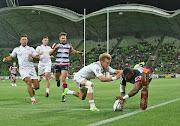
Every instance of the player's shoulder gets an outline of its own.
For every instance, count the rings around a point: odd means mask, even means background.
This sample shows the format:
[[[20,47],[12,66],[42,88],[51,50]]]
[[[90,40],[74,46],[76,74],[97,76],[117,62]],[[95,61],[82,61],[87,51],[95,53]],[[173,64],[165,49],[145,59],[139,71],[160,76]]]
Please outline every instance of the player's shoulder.
[[[65,43],[68,45],[73,45],[71,43],[67,42]]]
[[[141,76],[141,72],[137,69],[132,69],[134,73],[135,76]]]
[[[47,48],[52,48],[49,46],[47,46]]]
[[[101,69],[102,68],[100,62],[98,61],[93,63],[92,62],[92,66],[95,68],[100,68]]]
[[[30,50],[35,50],[33,47],[27,46],[27,49]]]
[[[20,49],[21,46],[18,46],[13,49],[15,50]]]
[[[42,45],[38,46],[37,45],[36,50],[40,48],[41,46]]]

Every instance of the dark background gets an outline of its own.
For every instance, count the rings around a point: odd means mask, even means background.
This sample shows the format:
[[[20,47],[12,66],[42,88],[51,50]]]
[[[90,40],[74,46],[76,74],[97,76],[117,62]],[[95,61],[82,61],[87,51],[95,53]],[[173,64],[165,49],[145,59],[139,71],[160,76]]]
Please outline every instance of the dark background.
[[[132,4],[132,3],[149,5],[157,7],[162,9],[171,11],[176,10],[180,8],[180,0],[18,0],[20,6],[24,6],[39,5],[50,5],[63,8],[67,8],[76,12],[80,14],[83,14],[84,8],[86,8],[86,12],[87,14],[101,9],[107,7],[119,4]],[[6,0],[0,0],[0,8],[5,7],[7,7]]]

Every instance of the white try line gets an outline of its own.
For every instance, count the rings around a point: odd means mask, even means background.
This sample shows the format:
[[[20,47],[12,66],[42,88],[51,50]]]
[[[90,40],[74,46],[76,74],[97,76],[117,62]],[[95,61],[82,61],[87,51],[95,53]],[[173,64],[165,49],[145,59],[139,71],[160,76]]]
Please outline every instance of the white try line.
[[[166,102],[153,106],[150,107],[145,110],[139,110],[129,113],[115,117],[107,119],[94,123],[87,125],[88,126],[97,126],[107,123],[117,120],[130,116],[141,112],[155,108],[166,105],[167,104],[178,101],[180,100],[180,98],[176,99]]]

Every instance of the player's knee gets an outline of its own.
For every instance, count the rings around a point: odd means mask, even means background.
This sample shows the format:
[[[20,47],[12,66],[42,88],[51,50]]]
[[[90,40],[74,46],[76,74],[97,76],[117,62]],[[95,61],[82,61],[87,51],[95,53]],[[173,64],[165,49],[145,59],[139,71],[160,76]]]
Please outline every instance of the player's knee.
[[[88,89],[87,93],[93,93],[94,91],[94,84],[92,82],[88,81],[85,83],[85,87],[88,88]]]
[[[83,100],[85,100],[86,96],[85,95],[81,95],[80,99]]]
[[[66,77],[62,77],[62,82],[65,83],[66,83]]]
[[[27,84],[31,84],[32,83],[31,79],[25,79],[25,81]]]
[[[45,77],[47,82],[49,80],[49,76],[48,76]]]
[[[81,100],[85,100],[86,97],[84,95],[81,99]]]
[[[80,98],[81,100],[85,100],[86,99],[86,95],[85,94],[81,94]]]
[[[33,87],[37,90],[41,88],[39,87],[41,86],[37,85]]]

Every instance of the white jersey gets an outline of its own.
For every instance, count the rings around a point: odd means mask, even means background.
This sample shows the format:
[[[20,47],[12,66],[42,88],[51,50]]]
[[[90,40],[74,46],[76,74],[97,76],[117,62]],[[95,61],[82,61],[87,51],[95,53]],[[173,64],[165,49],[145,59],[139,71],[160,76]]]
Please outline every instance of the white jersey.
[[[98,62],[91,63],[90,65],[84,67],[74,75],[77,76],[81,76],[81,77],[89,80],[96,77],[103,76],[103,72],[107,72],[114,73],[115,71],[115,69],[114,69],[109,66],[108,65],[108,69],[106,70],[103,69],[101,65],[100,61],[96,61]]]
[[[16,47],[12,52],[10,55],[13,57],[16,57],[16,55],[18,59],[18,63],[20,68],[29,67],[34,67],[33,62],[33,58],[28,56],[31,54],[34,56],[38,55],[37,54],[37,53],[33,47],[25,46],[26,47],[20,46],[18,47]]]
[[[51,60],[49,52],[52,50],[50,46],[46,46],[43,45],[39,46],[36,48],[36,50],[39,55],[40,60],[39,61],[40,64],[51,64]]]

